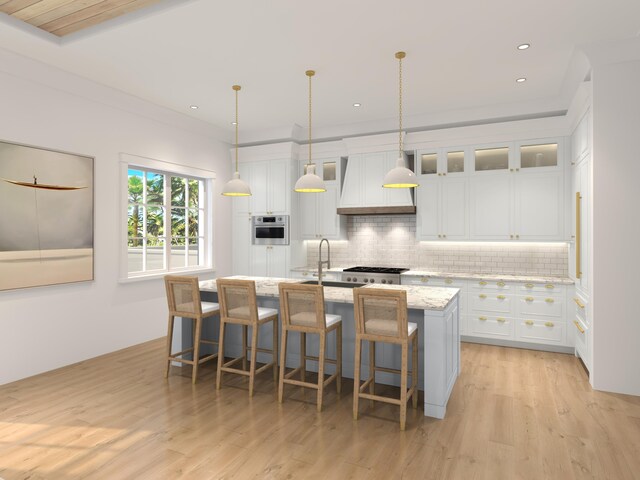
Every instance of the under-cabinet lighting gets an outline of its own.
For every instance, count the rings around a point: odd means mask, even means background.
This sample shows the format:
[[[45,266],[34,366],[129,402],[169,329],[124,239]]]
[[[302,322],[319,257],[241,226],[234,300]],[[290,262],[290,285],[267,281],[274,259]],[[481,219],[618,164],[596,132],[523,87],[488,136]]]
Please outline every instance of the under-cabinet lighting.
[[[562,246],[567,245],[571,242],[566,241],[550,242],[537,242],[515,241],[503,241],[505,242],[495,241],[480,242],[472,241],[420,241],[420,245],[434,245],[461,246],[485,246],[504,247],[511,248],[509,247],[534,246],[543,246],[547,247],[554,246]]]
[[[526,43],[518,45],[517,49],[520,50],[525,50],[529,48],[530,48],[530,44]]]

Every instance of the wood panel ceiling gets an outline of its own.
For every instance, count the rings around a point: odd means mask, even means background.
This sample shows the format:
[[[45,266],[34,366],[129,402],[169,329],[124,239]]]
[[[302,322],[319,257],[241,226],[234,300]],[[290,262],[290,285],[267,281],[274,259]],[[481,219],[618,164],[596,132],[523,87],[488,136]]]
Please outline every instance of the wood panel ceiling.
[[[140,9],[160,1],[161,0],[0,0],[0,11],[13,17],[60,37],[94,26],[111,19]]]

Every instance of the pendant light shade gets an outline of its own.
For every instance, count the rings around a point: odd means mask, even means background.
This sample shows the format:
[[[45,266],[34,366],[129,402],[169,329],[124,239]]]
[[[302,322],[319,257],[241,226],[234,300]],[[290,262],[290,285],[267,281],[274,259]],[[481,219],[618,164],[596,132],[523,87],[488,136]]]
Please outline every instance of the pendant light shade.
[[[413,188],[419,186],[415,173],[405,166],[404,162],[402,122],[402,59],[406,56],[405,52],[397,52],[395,56],[399,61],[399,156],[395,167],[386,174],[383,181],[383,187],[388,188]]]
[[[315,172],[315,164],[312,163],[312,95],[311,86],[311,77],[315,75],[315,71],[309,70],[305,72],[309,79],[309,94],[308,98],[309,102],[308,106],[309,122],[309,141],[308,145],[309,149],[308,158],[308,163],[306,167],[306,173],[298,179],[294,187],[294,191],[301,193],[317,193],[326,192],[326,188],[323,181]]]
[[[249,185],[240,178],[240,174],[238,170],[238,93],[241,88],[239,85],[233,85],[232,88],[235,92],[235,172],[232,179],[225,184],[222,191],[222,195],[234,197],[239,196],[251,196],[251,191]]]

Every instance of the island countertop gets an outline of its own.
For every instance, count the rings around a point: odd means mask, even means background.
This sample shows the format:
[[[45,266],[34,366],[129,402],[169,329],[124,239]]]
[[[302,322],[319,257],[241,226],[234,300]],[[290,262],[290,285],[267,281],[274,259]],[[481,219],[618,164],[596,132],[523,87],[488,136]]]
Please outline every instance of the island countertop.
[[[411,309],[443,311],[460,291],[456,288],[403,285],[379,285],[367,285],[361,288],[377,288],[391,290],[403,290],[407,292],[407,306]],[[305,280],[296,279],[244,276],[232,276],[224,278],[255,281],[257,297],[279,297],[278,287],[278,283],[301,283]],[[324,296],[326,302],[347,303],[353,304],[353,293],[351,288],[331,287],[324,286]],[[207,280],[199,282],[201,291],[217,292],[216,280]]]

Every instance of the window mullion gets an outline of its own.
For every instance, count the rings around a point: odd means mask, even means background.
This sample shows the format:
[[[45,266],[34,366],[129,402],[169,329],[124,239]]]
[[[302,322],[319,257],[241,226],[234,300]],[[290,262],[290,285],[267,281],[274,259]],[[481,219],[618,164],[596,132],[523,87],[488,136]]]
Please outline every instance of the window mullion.
[[[164,175],[164,208],[165,242],[164,248],[165,264],[165,268],[169,273],[171,270],[171,245],[172,241],[171,204],[171,200],[172,196],[170,174],[165,172]]]

